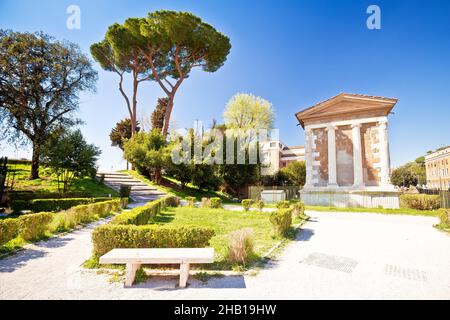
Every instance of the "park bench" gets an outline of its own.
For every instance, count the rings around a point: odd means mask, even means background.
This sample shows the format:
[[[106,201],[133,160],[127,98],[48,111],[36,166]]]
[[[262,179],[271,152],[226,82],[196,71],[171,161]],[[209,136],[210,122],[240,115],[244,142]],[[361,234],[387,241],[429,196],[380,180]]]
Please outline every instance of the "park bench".
[[[214,248],[173,248],[167,249],[159,248],[157,249],[114,249],[101,257],[100,258],[100,264],[126,264],[126,273],[125,286],[129,288],[133,284],[137,270],[144,264],[180,264],[180,278],[179,285],[181,288],[185,288],[188,281],[190,265],[195,264],[212,263],[214,260]]]

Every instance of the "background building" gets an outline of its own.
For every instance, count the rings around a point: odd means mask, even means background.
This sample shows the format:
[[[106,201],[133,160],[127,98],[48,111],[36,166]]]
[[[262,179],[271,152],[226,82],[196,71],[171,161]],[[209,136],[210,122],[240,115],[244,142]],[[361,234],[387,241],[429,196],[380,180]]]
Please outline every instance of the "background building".
[[[426,175],[427,181],[427,187],[431,189],[441,189],[446,190],[450,189],[450,147],[446,147],[438,150],[425,156]]]
[[[262,168],[261,173],[264,175],[272,175],[279,171],[282,168],[286,166],[291,162],[298,161],[305,161],[305,147],[301,146],[288,147],[280,141],[268,141],[263,143],[262,144],[263,156],[269,163],[269,165]]]

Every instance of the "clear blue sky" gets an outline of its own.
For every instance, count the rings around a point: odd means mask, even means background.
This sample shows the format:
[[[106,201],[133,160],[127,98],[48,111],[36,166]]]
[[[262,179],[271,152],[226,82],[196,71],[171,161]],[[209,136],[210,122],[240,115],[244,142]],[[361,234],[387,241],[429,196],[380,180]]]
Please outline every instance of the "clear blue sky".
[[[275,1],[161,0],[145,1],[91,0],[87,1],[43,0],[0,0],[0,27],[21,31],[44,31],[58,38],[76,42],[89,55],[89,45],[102,39],[108,26],[116,22],[122,22],[128,17],[144,17],[150,11],[161,9],[191,11],[230,37],[233,47],[225,66],[215,73],[194,72],[182,86],[176,99],[173,116],[178,128],[191,127],[196,118],[208,124],[215,118],[221,121],[224,107],[231,96],[238,92],[246,92],[261,96],[272,102],[277,116],[276,125],[284,142],[290,145],[304,144],[304,133],[298,125],[293,113],[340,92],[358,93],[399,98],[399,102],[390,118],[390,143],[393,166],[398,166],[423,154],[427,151],[450,143],[450,1],[401,0],[379,1],[345,0]],[[112,126],[127,115],[124,103],[117,89],[117,78],[112,74],[99,70],[98,92],[82,97],[79,115],[86,123],[82,128],[87,139],[102,148],[101,167],[107,169],[120,166],[121,154],[118,149],[110,147],[108,135]],[[141,87],[139,105],[141,115],[150,116],[157,98],[164,95],[155,83],[148,83]],[[382,30],[368,30],[366,26],[366,8],[373,3],[379,5],[382,11]],[[66,8],[71,4],[79,5],[82,11],[81,30],[67,30],[66,25]],[[18,156],[26,155],[26,151],[14,152],[3,143],[0,153]]]

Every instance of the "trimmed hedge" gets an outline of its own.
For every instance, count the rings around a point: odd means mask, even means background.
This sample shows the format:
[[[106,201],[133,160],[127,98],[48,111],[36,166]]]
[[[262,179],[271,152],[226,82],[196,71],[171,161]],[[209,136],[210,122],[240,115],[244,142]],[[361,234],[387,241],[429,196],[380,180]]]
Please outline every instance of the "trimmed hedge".
[[[294,202],[292,205],[293,213],[294,217],[299,217],[304,216],[305,210],[305,204],[302,202]]]
[[[280,201],[276,203],[276,208],[279,209],[286,209],[290,208],[290,202],[285,200],[286,201]]]
[[[441,225],[446,226],[450,226],[450,209],[447,210],[443,209],[441,210],[440,210],[438,215],[440,222]]]
[[[92,234],[92,238],[95,256],[100,256],[105,254],[111,250],[117,248],[200,248],[207,247],[211,238],[216,234],[213,229],[204,227],[192,226],[175,227],[167,226],[149,225],[145,226],[121,225],[107,224],[96,228]]]
[[[11,209],[15,212],[19,212],[23,210],[29,210],[36,213],[41,212],[55,212],[68,209],[75,206],[98,202],[102,202],[107,201],[112,199],[110,198],[104,197],[102,198],[74,198],[52,199],[46,199],[24,200],[17,200],[13,201],[11,205]]]
[[[400,207],[405,208],[421,210],[432,210],[440,208],[440,195],[414,194],[404,194],[400,196]]]
[[[251,199],[246,199],[242,200],[241,204],[244,210],[245,211],[249,211],[249,210],[253,204],[255,202]]]
[[[99,218],[103,218],[109,216],[113,212],[117,212],[121,210],[123,206],[126,206],[126,201],[124,204],[124,199],[115,199],[107,201],[76,206],[64,211],[59,212],[54,215],[52,226],[52,231],[60,231],[69,230],[75,228],[76,226],[98,220]]]
[[[2,246],[8,242],[13,239],[18,235],[20,228],[20,224],[18,219],[3,219],[5,220],[0,220],[0,246]]]
[[[215,209],[222,208],[222,199],[218,197],[214,197],[210,199],[210,207]]]
[[[278,210],[273,212],[270,216],[270,221],[272,224],[274,228],[274,232],[278,235],[282,236],[286,235],[292,223],[292,209],[280,209]]]
[[[112,220],[112,224],[127,225],[131,224],[136,225],[143,225],[147,224],[157,216],[161,211],[163,209],[168,206],[177,206],[179,203],[179,198],[172,196],[167,196],[151,202],[150,202],[143,206],[135,208],[131,210],[118,215]]]
[[[44,236],[47,230],[49,230],[49,226],[53,219],[54,214],[50,213],[38,213],[32,214],[23,215],[18,218],[17,219],[20,225],[20,231],[19,235],[25,240],[35,240],[40,238]]]
[[[54,199],[75,198],[89,198],[90,196],[89,192],[77,191],[75,192],[73,191],[65,193],[54,192],[32,191],[12,191],[8,192],[8,196],[13,200],[11,201],[23,200],[46,199]]]

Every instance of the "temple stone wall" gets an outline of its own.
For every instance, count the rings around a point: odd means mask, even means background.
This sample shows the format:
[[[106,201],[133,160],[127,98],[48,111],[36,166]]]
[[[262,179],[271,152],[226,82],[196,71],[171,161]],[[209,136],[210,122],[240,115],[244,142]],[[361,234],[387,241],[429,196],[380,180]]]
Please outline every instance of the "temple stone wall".
[[[380,148],[379,133],[379,129],[376,123],[368,123],[362,125],[361,129],[362,141],[362,152],[363,172],[363,176],[364,182],[366,186],[379,186],[381,182],[380,169],[381,171]]]
[[[315,186],[326,186],[328,183],[328,136],[326,130],[323,128],[313,130],[313,137],[314,141],[313,146],[313,153],[314,157],[313,168],[313,181]]]
[[[354,183],[354,167],[353,152],[352,129],[350,125],[346,126],[338,127],[336,131],[336,154],[337,176],[337,182],[339,186],[352,186]]]

